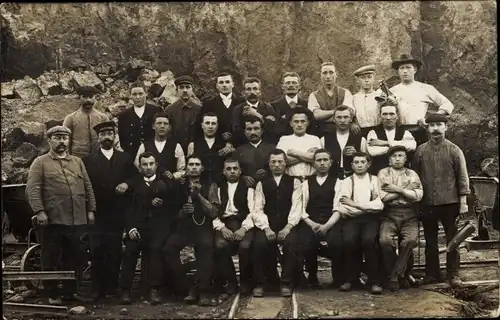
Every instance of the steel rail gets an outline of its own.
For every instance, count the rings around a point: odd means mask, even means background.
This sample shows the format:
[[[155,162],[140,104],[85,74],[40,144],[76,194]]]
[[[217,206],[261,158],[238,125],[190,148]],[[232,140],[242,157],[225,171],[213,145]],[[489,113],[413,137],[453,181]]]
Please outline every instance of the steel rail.
[[[63,306],[59,306],[43,305],[34,304],[18,303],[4,302],[3,307],[4,311],[15,312],[22,312],[38,314],[51,315],[68,316],[68,308]]]
[[[8,281],[17,281],[38,280],[75,280],[75,271],[34,271],[14,272],[10,271],[8,272],[3,272],[2,279]]]

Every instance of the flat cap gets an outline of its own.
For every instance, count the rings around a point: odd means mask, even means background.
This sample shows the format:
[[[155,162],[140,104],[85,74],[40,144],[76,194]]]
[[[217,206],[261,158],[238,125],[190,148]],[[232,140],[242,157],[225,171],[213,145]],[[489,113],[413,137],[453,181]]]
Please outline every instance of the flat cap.
[[[446,123],[448,122],[448,118],[446,115],[435,113],[428,115],[425,120],[426,123],[431,123],[442,122]]]
[[[371,64],[373,65],[366,65],[359,68],[353,72],[353,75],[356,76],[360,76],[364,74],[375,73],[375,65]]]
[[[75,89],[76,93],[82,96],[93,96],[100,93],[101,92],[97,89],[93,87],[89,86],[80,86]]]
[[[105,121],[107,122],[102,122],[98,124],[93,127],[94,131],[98,134],[100,132],[106,130],[115,130],[115,129],[117,126],[115,122],[113,121]]]
[[[64,135],[69,135],[71,134],[71,130],[69,128],[62,126],[58,125],[53,127],[48,130],[47,130],[46,134],[49,138],[53,135],[55,134]]]
[[[394,152],[400,151],[404,151],[403,152],[407,153],[407,151],[405,147],[401,145],[398,145],[390,147],[387,153],[387,156],[391,156]]]
[[[181,76],[177,78],[176,78],[174,82],[176,86],[183,84],[188,84],[193,85],[194,82],[192,77],[188,76]]]

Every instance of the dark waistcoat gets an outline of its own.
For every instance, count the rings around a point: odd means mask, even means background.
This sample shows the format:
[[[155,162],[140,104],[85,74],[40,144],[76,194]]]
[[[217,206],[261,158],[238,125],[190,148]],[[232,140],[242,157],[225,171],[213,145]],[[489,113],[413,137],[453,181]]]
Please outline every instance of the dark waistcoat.
[[[333,200],[335,196],[335,191],[334,189],[336,181],[336,177],[329,175],[323,184],[319,185],[316,179],[315,175],[308,177],[309,199],[306,210],[310,217],[310,219],[318,223],[322,224],[326,223],[332,214],[333,204]]]
[[[294,187],[294,178],[286,174],[284,174],[281,179],[279,186],[277,186],[273,177],[267,178],[262,183],[265,200],[264,212],[268,217],[269,225],[274,231],[278,231],[285,227],[287,223],[289,214],[292,204],[292,198]]]
[[[202,162],[204,169],[204,174],[210,183],[215,182],[219,182],[223,168],[224,164],[225,157],[219,156],[218,153],[219,150],[225,147],[226,143],[221,138],[216,137],[212,148],[209,148],[206,140],[202,138],[194,142],[194,154],[195,154],[201,157]]]
[[[238,211],[238,214],[236,215],[237,219],[241,222],[246,218],[249,213],[248,201],[247,200],[248,188],[243,180],[242,181],[241,177],[236,188],[233,200],[234,205]],[[228,183],[225,181],[219,184],[220,189],[221,207],[221,215],[225,213],[226,207],[229,199],[228,188]]]
[[[325,142],[325,149],[331,152],[333,162],[330,171],[336,178],[340,167],[340,159],[342,152],[339,144],[337,138],[337,131],[325,134],[324,138]],[[357,150],[355,151],[360,151],[362,136],[363,135],[351,133],[350,131],[346,146],[352,146]],[[343,154],[343,168],[350,173],[351,169],[352,157],[347,156]]]
[[[177,160],[175,157],[175,151],[177,143],[173,138],[168,138],[162,151],[160,153],[156,147],[154,140],[144,142],[145,151],[153,153],[158,162],[160,168],[169,171],[173,174],[177,169]]]

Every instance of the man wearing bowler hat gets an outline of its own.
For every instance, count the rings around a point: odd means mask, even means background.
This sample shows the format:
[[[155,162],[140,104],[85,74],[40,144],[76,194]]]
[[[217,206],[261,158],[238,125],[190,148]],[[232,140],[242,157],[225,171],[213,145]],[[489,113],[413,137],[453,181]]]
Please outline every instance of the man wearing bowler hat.
[[[201,109],[201,105],[193,99],[193,86],[194,82],[191,76],[181,76],[174,80],[179,100],[166,107],[165,112],[173,121],[173,136],[183,148],[184,154],[187,154],[187,151],[189,143],[194,140],[195,126],[197,120]]]
[[[380,123],[378,106],[378,102],[375,98],[381,93],[374,90],[376,68],[374,64],[362,66],[352,73],[361,89],[359,92],[353,95],[353,104],[356,114],[356,118],[361,130],[363,136],[366,137],[366,135],[370,129],[376,126]]]
[[[82,159],[84,163],[94,190],[97,205],[96,222],[92,232],[93,236],[91,245],[92,253],[92,297],[96,299],[115,294],[118,287],[118,277],[120,268],[122,252],[122,235],[125,225],[125,210],[131,203],[129,198],[126,194],[134,176],[139,174],[129,154],[115,149],[114,144],[117,125],[112,120],[98,124],[93,128],[99,138],[100,150]]]
[[[448,244],[457,233],[457,219],[460,215],[468,212],[467,201],[467,196],[470,192],[468,172],[465,158],[461,149],[445,137],[448,119],[444,114],[431,114],[425,119],[430,137],[429,141],[419,146],[414,155],[412,167],[420,177],[423,187],[424,194],[422,202],[421,218],[423,225],[426,244],[425,249],[426,276],[425,283],[439,282],[441,279],[439,263],[438,240],[438,220],[442,223],[446,236],[446,240]],[[446,275],[452,286],[458,286],[462,283],[458,276],[458,272],[460,264],[460,258],[458,248],[446,254]]]
[[[71,130],[62,126],[54,126],[46,132],[51,151],[36,158],[29,169],[26,190],[27,199],[41,226],[42,260],[43,271],[71,270],[75,272],[77,282],[80,277],[83,261],[82,256],[81,239],[86,229],[88,223],[93,224],[95,220],[96,203],[91,182],[81,159],[68,153],[68,145],[70,140]],[[63,281],[62,293],[58,289],[57,281],[48,280],[43,283],[50,305],[57,305],[62,303],[58,294],[63,293],[65,299],[88,302],[77,294],[77,288],[76,281],[72,280]]]
[[[437,108],[437,111],[431,111],[430,113],[437,113],[443,115],[450,115],[454,108],[453,104],[433,86],[415,80],[415,74],[422,66],[422,62],[408,54],[402,54],[398,59],[392,62],[392,68],[396,70],[402,82],[389,89],[399,100],[405,101],[399,104],[401,111],[401,124],[406,125],[411,125],[409,129],[415,136],[418,145],[428,140],[428,138],[423,127],[419,131],[417,124],[422,125],[430,107]]]
[[[66,116],[64,120],[63,125],[71,130],[72,134],[69,143],[68,152],[72,155],[82,158],[98,150],[98,145],[99,145],[96,133],[92,129],[96,124],[110,120],[108,116],[94,108],[95,101],[94,96],[100,91],[93,87],[87,86],[77,87],[76,91],[80,97],[80,108],[76,111]]]

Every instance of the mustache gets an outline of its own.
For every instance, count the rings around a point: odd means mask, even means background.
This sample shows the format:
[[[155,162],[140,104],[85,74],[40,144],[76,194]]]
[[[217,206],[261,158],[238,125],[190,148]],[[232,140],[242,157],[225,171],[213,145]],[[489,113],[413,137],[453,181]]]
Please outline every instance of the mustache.
[[[257,98],[257,95],[253,93],[252,93],[248,96],[249,100],[251,98]]]

